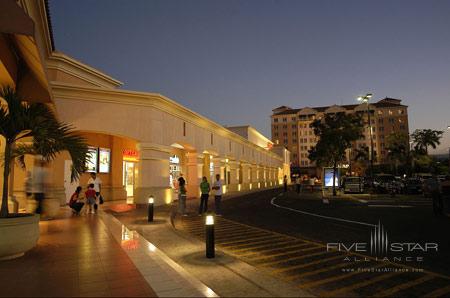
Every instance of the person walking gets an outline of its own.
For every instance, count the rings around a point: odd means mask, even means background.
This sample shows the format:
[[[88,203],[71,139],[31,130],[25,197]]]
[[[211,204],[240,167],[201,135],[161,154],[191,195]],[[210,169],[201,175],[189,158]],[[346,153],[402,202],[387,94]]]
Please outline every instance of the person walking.
[[[94,184],[89,184],[87,191],[85,193],[86,199],[86,203],[87,203],[89,208],[88,213],[95,213],[95,211],[93,211],[93,207],[96,203],[96,192],[94,188]],[[95,210],[95,207],[94,208]]]
[[[287,174],[286,176],[285,174],[283,180],[284,192],[287,192],[288,186]]]
[[[296,183],[296,190],[297,194],[300,194],[301,184],[301,180],[300,176],[297,176],[295,181]]]
[[[222,216],[221,211],[221,201],[223,192],[222,187],[222,183],[220,178],[220,174],[216,174],[216,180],[213,185],[213,189],[215,190],[215,212],[217,216]]]
[[[207,212],[207,208],[210,189],[210,185],[208,182],[206,177],[203,177],[200,186],[201,194],[199,210],[199,215],[201,215],[206,212]]]
[[[81,192],[82,188],[83,187],[78,186],[75,191],[72,195],[69,202],[69,206],[76,215],[79,215],[82,208],[83,208],[84,204],[85,203],[81,202],[81,198],[79,196]]]
[[[178,179],[177,178],[178,186],[178,205],[179,213],[184,216],[187,216],[186,211],[186,201],[187,193],[186,186],[186,182],[184,178],[182,173],[180,173],[180,175]]]
[[[37,206],[36,211],[37,214],[41,214],[43,211],[43,201],[45,197],[46,178],[47,174],[45,167],[45,162],[42,156],[35,156],[34,165],[32,179],[32,191],[34,198],[37,202]]]
[[[103,204],[103,198],[101,194],[101,190],[102,180],[95,174],[97,173],[93,173],[89,174],[91,175],[90,179],[88,181],[88,185],[92,184],[94,185],[94,189],[96,193],[96,197],[99,198],[99,203],[102,204]],[[94,210],[96,211],[98,208],[98,206],[96,202],[94,205]]]

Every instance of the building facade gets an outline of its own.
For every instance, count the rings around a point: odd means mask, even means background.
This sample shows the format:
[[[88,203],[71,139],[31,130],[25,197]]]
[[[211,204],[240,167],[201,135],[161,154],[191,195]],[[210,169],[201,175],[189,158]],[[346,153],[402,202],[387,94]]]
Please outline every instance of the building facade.
[[[318,139],[310,125],[314,120],[319,119],[325,114],[342,112],[347,113],[356,113],[362,116],[365,126],[363,138],[355,142],[352,149],[361,148],[365,146],[371,148],[370,133],[368,122],[368,109],[367,104],[363,103],[362,104],[321,107],[307,107],[295,109],[286,106],[282,106],[274,109],[271,118],[271,133],[273,143],[285,146],[291,153],[291,167],[300,169],[307,172],[314,173],[316,166],[308,157],[308,151],[317,144]],[[385,98],[373,103],[369,104],[370,117],[374,150],[374,164],[386,163],[388,154],[387,148],[387,138],[390,134],[399,132],[409,134],[407,106],[401,104],[401,99]],[[348,150],[347,157],[348,162],[351,162],[355,150]]]
[[[289,174],[289,152],[284,149],[277,153],[268,146],[267,138],[258,133],[243,135],[234,132],[160,94],[134,91],[121,89],[121,82],[94,68],[55,50],[47,2],[43,0],[5,0],[0,2],[0,17],[8,22],[0,21],[0,84],[14,86],[25,101],[42,101],[54,108],[59,119],[69,124],[87,140],[92,156],[88,164],[88,172],[83,174],[78,181],[70,182],[71,161],[67,153],[63,152],[49,165],[48,196],[64,205],[78,184],[85,188],[90,172],[96,172],[103,182],[102,192],[106,200],[124,199],[129,198],[136,203],[146,203],[149,195],[154,195],[156,205],[170,203],[176,197],[177,179],[182,173],[187,181],[188,196],[195,197],[199,195],[199,184],[203,175],[210,180],[219,173],[224,183],[224,192],[235,192],[275,186],[281,183],[283,175]],[[10,182],[12,193],[20,203],[21,207],[26,204],[24,185],[25,172],[17,164],[13,169]],[[25,160],[28,171],[33,171],[33,157],[29,156]],[[0,150],[4,150],[4,140],[0,139]]]

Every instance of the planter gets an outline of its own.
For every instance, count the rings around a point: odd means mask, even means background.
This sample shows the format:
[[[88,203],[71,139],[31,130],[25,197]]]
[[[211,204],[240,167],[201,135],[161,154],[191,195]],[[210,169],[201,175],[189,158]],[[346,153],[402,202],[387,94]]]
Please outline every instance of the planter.
[[[39,236],[39,215],[21,214],[16,217],[0,218],[0,260],[13,259],[22,256],[26,252],[36,246]]]

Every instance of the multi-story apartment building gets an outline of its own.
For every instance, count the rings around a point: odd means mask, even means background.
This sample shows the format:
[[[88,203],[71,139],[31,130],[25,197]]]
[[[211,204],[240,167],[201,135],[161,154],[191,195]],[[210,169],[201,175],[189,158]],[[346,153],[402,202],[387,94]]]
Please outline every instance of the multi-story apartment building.
[[[347,113],[358,113],[363,117],[365,126],[363,138],[359,140],[353,145],[353,149],[365,146],[371,148],[367,112],[368,108],[366,103],[361,104],[345,105],[340,106],[336,105],[325,107],[307,107],[295,109],[286,106],[282,106],[274,109],[271,118],[271,129],[272,141],[276,144],[284,145],[291,153],[291,167],[298,167],[301,169],[316,169],[315,164],[308,159],[308,151],[314,146],[318,140],[313,131],[310,125],[315,119],[320,119],[324,114],[344,112]],[[408,121],[407,106],[401,104],[401,99],[385,98],[374,103],[370,103],[369,105],[374,151],[374,163],[378,164],[386,162],[387,158],[386,141],[389,134],[395,132],[403,132],[409,134]],[[346,158],[350,159],[351,151]]]

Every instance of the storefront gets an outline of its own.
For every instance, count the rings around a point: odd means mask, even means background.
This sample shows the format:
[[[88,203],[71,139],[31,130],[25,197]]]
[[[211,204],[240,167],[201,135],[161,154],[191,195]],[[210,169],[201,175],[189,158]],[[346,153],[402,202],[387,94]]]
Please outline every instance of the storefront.
[[[169,157],[169,173],[170,185],[172,189],[178,189],[178,178],[180,177],[181,173],[181,165],[180,161],[181,161],[180,157],[176,154],[173,155]]]
[[[123,185],[125,189],[128,198],[134,196],[135,183],[135,179],[136,165],[138,157],[138,153],[137,150],[133,149],[124,149],[122,153],[123,159],[123,176],[122,174],[123,180]]]

